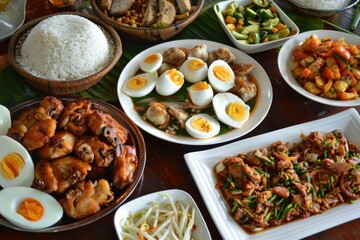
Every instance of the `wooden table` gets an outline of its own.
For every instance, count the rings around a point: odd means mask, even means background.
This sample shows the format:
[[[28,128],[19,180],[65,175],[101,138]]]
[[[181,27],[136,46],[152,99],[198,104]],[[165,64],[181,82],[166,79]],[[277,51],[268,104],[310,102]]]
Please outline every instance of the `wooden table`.
[[[142,131],[146,143],[147,153],[147,161],[143,179],[128,200],[156,191],[177,188],[182,189],[191,194],[197,203],[205,219],[213,239],[222,239],[209,213],[190,173],[183,158],[184,153],[206,149],[211,146],[195,146],[179,145],[161,140]],[[264,68],[271,79],[274,96],[272,106],[266,118],[255,130],[241,138],[242,139],[297,124],[329,116],[346,109],[344,108],[327,106],[313,102],[303,97],[290,88],[282,78],[275,63],[279,50],[272,50],[261,53],[251,54]],[[70,231],[51,233],[31,233],[13,230],[0,225],[0,239],[22,240],[27,239],[66,239],[109,240],[117,239],[113,223],[114,212],[93,223]],[[307,240],[334,239],[357,239],[360,234],[360,218],[306,238]],[[29,0],[27,4],[27,21],[55,12],[72,10],[71,8],[59,9],[52,8],[46,0]],[[345,29],[349,29],[354,8],[345,12],[336,14],[325,19],[330,22],[335,23]],[[0,70],[7,65],[7,42],[0,44]],[[288,2],[278,0],[277,3],[284,8],[289,8]],[[356,107],[356,111],[360,112],[360,107]],[[356,33],[359,34],[360,30],[358,26]]]

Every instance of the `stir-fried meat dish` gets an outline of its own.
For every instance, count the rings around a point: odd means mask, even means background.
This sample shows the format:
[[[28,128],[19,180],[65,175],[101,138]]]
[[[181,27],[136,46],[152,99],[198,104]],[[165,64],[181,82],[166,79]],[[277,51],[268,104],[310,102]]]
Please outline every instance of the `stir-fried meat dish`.
[[[231,216],[244,228],[251,232],[257,232],[272,226],[280,225],[295,219],[304,218],[321,213],[340,204],[353,201],[360,197],[360,151],[357,145],[351,144],[339,130],[335,130],[328,134],[320,132],[312,132],[308,136],[302,135],[302,141],[292,145],[279,141],[273,143],[270,147],[259,149],[246,153],[241,153],[236,156],[228,157],[216,165],[214,169],[218,178],[216,188],[220,189],[230,208]]]
[[[95,108],[90,100],[82,99],[64,103],[60,100],[51,96],[46,96],[40,101],[39,106],[28,110],[16,116],[7,135],[22,143],[32,156],[35,166],[35,180],[31,186],[50,194],[57,198],[63,207],[66,214],[69,218],[79,219],[87,217],[101,210],[101,207],[108,205],[115,197],[115,192],[119,192],[132,182],[138,165],[138,160],[133,140],[129,136],[129,131],[111,115]]]

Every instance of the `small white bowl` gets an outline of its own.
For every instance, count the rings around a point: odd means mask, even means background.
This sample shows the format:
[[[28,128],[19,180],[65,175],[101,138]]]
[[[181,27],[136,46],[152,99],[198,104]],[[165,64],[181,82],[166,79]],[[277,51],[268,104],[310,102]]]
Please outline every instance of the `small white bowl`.
[[[234,2],[234,0],[230,0],[228,1],[223,1],[218,3],[214,5],[214,10],[217,17],[219,21],[221,26],[226,34],[232,42],[234,46],[243,51],[247,53],[255,53],[265,51],[276,48],[281,46],[289,39],[298,34],[300,30],[297,26],[281,9],[273,0],[270,5],[275,8],[280,16],[280,20],[286,24],[287,26],[296,31],[296,33],[290,36],[276,40],[264,43],[254,44],[246,44],[242,43],[235,38],[227,27],[225,23],[224,19],[221,13],[226,10],[231,2]],[[253,2],[253,0],[235,0],[239,6],[247,6]]]
[[[345,107],[356,106],[360,105],[360,98],[353,100],[334,100],[321,97],[311,93],[304,89],[293,76],[289,67],[289,62],[291,61],[294,48],[304,41],[313,34],[315,34],[320,38],[330,37],[335,40],[340,38],[344,38],[346,42],[356,44],[360,44],[360,38],[359,36],[337,31],[327,30],[316,30],[304,32],[300,34],[286,42],[280,50],[278,57],[278,64],[279,70],[282,76],[287,83],[292,88],[300,94],[316,102],[328,105],[341,107]]]
[[[176,189],[170,189],[153,193],[137,198],[122,205],[119,208],[116,212],[114,218],[114,224],[119,240],[123,239],[121,234],[123,230],[120,224],[122,221],[130,216],[130,214],[133,214],[143,209],[150,207],[150,203],[154,201],[160,202],[165,202],[167,199],[162,195],[166,194],[170,195],[174,201],[179,201],[185,205],[189,204],[195,211],[196,217],[195,215],[194,225],[196,225],[196,229],[193,233],[193,238],[196,239],[207,240],[211,240],[211,237],[209,231],[200,211],[197,206],[193,198],[186,192],[182,190]]]

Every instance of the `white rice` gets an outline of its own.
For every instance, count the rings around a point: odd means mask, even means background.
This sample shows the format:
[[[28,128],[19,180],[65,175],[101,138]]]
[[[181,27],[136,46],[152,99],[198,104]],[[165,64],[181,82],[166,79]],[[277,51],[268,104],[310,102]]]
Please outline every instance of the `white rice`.
[[[349,5],[350,4],[350,0],[296,0],[296,3],[313,9],[326,10],[334,10],[343,8]]]
[[[108,37],[104,33],[98,26],[89,20],[83,17],[75,15],[56,15],[42,21],[31,30],[24,42],[21,49],[21,53],[17,60],[18,62],[25,70],[38,77],[55,80],[70,80],[82,78],[93,74],[104,68],[109,62],[114,52],[114,48]]]

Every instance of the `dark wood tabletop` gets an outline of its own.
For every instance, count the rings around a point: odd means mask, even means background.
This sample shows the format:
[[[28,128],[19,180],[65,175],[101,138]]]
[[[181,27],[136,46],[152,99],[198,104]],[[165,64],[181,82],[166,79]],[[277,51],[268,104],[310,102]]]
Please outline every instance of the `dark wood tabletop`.
[[[223,239],[214,223],[186,164],[183,157],[185,153],[207,149],[215,146],[192,146],[176,144],[162,140],[142,131],[145,140],[147,152],[147,160],[143,178],[133,193],[127,200],[128,201],[143,195],[157,191],[175,188],[185,190],[194,198],[202,213],[213,239]],[[279,51],[275,49],[250,55],[263,66],[271,80],[273,91],[273,102],[269,113],[260,125],[250,133],[240,138],[242,139],[290,126],[325,117],[342,111],[347,108],[329,106],[314,102],[302,96],[289,87],[282,78],[275,63]],[[117,238],[113,223],[114,211],[106,216],[88,225],[67,231],[52,233],[31,233],[23,231],[17,231],[0,225],[0,239],[4,240],[43,239],[63,239],[112,240]],[[333,240],[357,239],[360,234],[360,219],[357,219],[305,238],[310,240],[335,239]],[[51,7],[47,0],[28,0],[26,22],[41,16],[61,11],[73,10],[72,7],[58,9]],[[327,21],[334,23],[345,29],[350,29],[351,21],[355,8],[326,18]],[[0,44],[0,70],[7,65],[7,42]],[[287,1],[277,1],[281,7],[289,7]],[[360,113],[360,107],[354,108]],[[356,33],[360,32],[358,26]]]

